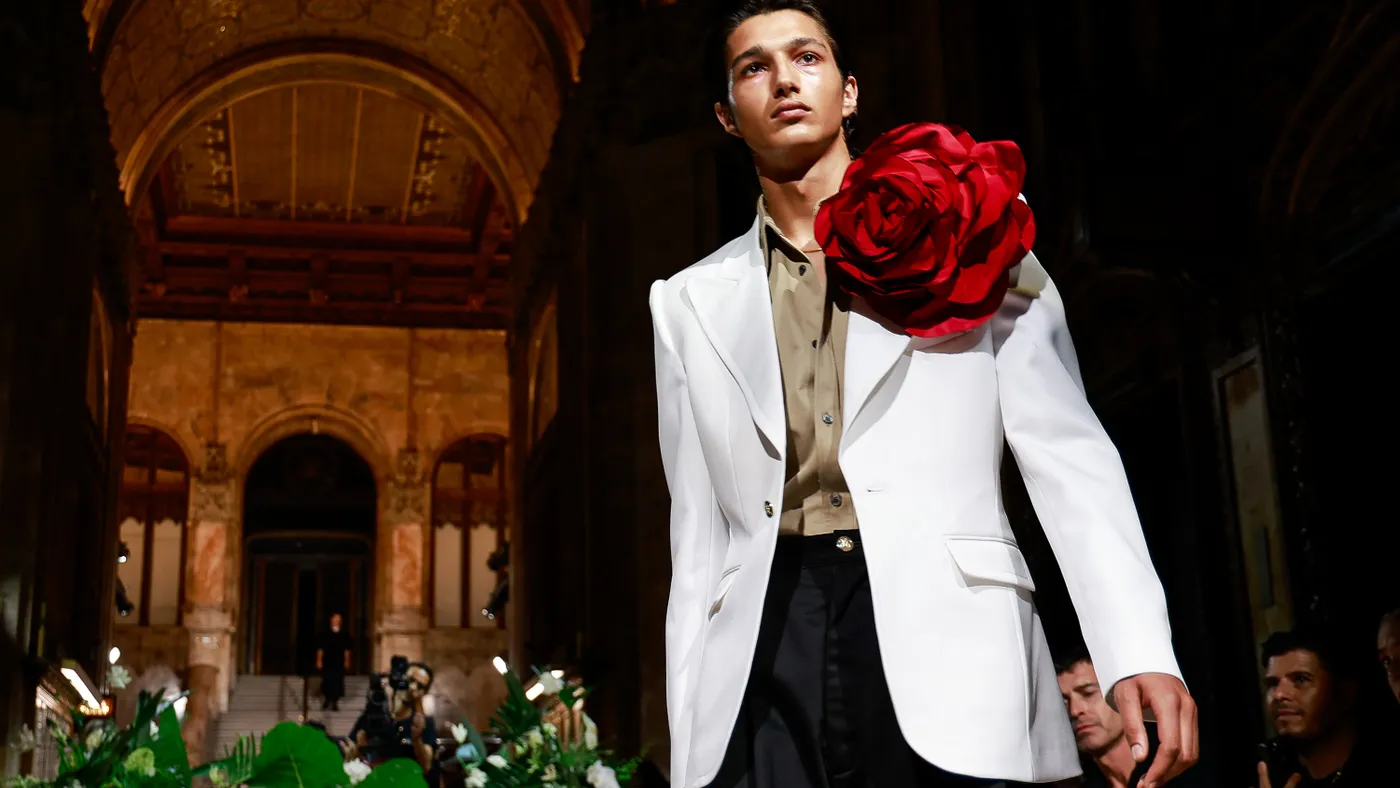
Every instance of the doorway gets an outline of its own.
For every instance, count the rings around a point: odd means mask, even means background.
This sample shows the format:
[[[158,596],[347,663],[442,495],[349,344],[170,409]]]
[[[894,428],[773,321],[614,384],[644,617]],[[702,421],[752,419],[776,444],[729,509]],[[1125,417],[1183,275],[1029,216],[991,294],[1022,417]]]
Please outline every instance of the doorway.
[[[272,446],[255,462],[248,476],[245,498],[247,632],[243,670],[253,674],[306,676],[315,673],[315,653],[333,612],[342,614],[344,631],[352,637],[351,674],[368,669],[368,626],[373,574],[377,501],[374,475],[368,464],[348,445],[333,437],[307,434],[291,437]]]

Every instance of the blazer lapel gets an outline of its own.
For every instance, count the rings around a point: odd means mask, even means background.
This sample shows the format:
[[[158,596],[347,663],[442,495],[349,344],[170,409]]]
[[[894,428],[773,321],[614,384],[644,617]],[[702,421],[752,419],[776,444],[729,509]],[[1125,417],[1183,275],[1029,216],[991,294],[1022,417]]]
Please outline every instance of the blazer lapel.
[[[711,276],[694,275],[687,281],[686,292],[703,331],[717,354],[736,382],[748,406],[752,420],[769,444],[773,456],[783,458],[786,446],[785,410],[770,292],[758,238],[759,227],[755,225],[734,257],[725,260]]]
[[[843,420],[842,450],[855,440],[872,418],[878,414],[866,412],[872,396],[899,359],[912,344],[914,339],[895,326],[889,326],[881,319],[875,316],[863,302],[856,300],[852,305],[849,317],[844,365]]]

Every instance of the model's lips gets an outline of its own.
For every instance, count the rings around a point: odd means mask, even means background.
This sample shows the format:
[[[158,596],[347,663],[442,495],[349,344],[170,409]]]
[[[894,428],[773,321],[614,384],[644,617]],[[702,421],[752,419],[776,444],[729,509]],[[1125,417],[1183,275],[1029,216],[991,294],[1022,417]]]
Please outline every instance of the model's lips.
[[[1281,708],[1275,710],[1274,713],[1275,718],[1297,718],[1302,716],[1300,710],[1289,708]]]
[[[1093,723],[1080,723],[1082,724],[1075,725],[1073,729],[1075,734],[1078,735],[1087,732],[1097,726]]]
[[[799,101],[792,100],[788,100],[780,103],[775,109],[772,115],[773,119],[784,120],[791,120],[800,118],[811,112],[811,108],[807,105]]]

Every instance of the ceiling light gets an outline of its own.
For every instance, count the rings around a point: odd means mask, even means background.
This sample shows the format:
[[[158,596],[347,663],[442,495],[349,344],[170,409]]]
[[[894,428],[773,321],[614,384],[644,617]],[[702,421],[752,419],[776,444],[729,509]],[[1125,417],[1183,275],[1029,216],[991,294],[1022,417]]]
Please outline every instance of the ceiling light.
[[[100,707],[100,702],[97,697],[96,692],[81,665],[73,660],[64,660],[61,667],[61,672],[68,680],[86,704],[90,707]]]
[[[121,650],[117,647],[113,646],[109,653],[109,660],[110,664],[116,664],[120,658],[121,654]]]
[[[550,672],[552,676],[557,679],[563,679],[565,675],[565,671],[561,669],[557,669]]]
[[[505,660],[500,656],[493,657],[493,665],[498,672],[503,675],[508,672],[508,666]]]
[[[543,685],[539,683],[535,683],[525,693],[528,700],[533,701],[539,697],[544,691]]]

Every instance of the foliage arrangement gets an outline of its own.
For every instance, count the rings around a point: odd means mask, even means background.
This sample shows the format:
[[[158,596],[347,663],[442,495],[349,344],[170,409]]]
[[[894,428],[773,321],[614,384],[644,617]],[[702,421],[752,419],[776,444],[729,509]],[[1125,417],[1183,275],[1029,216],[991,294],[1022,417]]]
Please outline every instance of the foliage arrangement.
[[[529,699],[519,678],[508,671],[505,675],[508,695],[491,720],[491,731],[501,742],[494,753],[489,753],[483,737],[468,723],[451,726],[459,746],[457,757],[465,772],[467,788],[549,788],[619,788],[629,782],[640,763],[639,758],[616,762],[610,752],[598,749],[597,726],[583,714],[584,727],[579,736],[562,736],[556,726],[546,720],[539,707]],[[550,672],[540,672],[537,679],[547,699],[556,700],[567,714],[586,694],[585,690],[567,686]]]
[[[247,787],[258,788],[426,788],[419,765],[409,760],[390,761],[371,771],[360,761],[344,764],[340,750],[321,730],[284,721],[262,737],[260,750],[251,739],[241,737],[227,758],[194,769],[190,766],[173,702],[142,692],[131,725],[119,729],[110,718],[89,718],[75,711],[67,728],[56,721],[49,726],[59,748],[59,775],[51,780],[28,777],[13,777],[5,783],[13,788],[189,788],[195,778],[207,776],[215,788]]]

